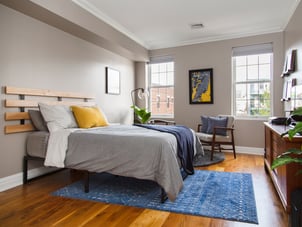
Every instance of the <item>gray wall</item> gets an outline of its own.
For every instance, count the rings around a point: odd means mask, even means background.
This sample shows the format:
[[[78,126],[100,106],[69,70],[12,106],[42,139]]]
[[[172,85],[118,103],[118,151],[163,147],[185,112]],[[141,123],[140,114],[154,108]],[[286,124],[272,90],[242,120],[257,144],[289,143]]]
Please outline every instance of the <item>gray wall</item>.
[[[0,4],[0,26],[1,30],[0,37],[0,82],[1,88],[6,85],[11,86],[33,88],[40,88],[87,93],[95,95],[97,104],[104,110],[110,122],[131,123],[133,116],[130,107],[131,103],[130,92],[134,87],[134,62],[93,44],[78,38],[51,26],[6,7]],[[1,122],[0,139],[1,148],[0,157],[0,178],[21,172],[22,168],[22,159],[25,152],[25,143],[26,133],[4,135],[4,112],[8,110],[4,108],[3,100],[7,97],[3,94],[3,88],[1,91],[0,124]],[[121,75],[121,95],[111,95],[105,94],[105,68],[107,65],[120,71]],[[12,109],[8,111],[16,111],[16,109]]]
[[[147,49],[122,33],[112,27],[73,2],[72,0],[60,1],[62,0],[53,0],[49,1],[39,0],[0,0],[0,3],[46,23],[61,30],[99,46],[119,55],[135,61],[144,61],[148,60],[148,53]]]
[[[273,87],[274,91],[273,104],[273,115],[284,116],[282,103],[280,101],[282,94],[282,80],[280,77],[283,65],[284,52],[283,45],[283,33],[276,33],[272,34],[264,35],[221,41],[171,48],[155,50],[150,51],[151,57],[170,55],[175,59],[175,121],[179,124],[183,124],[195,129],[200,120],[201,115],[231,114],[232,94],[232,78],[231,65],[232,47],[271,42],[273,43],[274,58],[273,79]],[[214,104],[189,105],[189,86],[188,71],[191,69],[201,69],[203,68],[213,68],[213,75]],[[264,136],[263,121],[268,120],[245,120],[237,119],[235,127],[236,146],[264,148]]]
[[[302,3],[301,1],[287,26],[284,33],[285,33],[284,38],[285,36],[285,54],[288,54],[291,50],[296,49],[297,51],[297,58],[296,71],[293,73],[288,77],[284,77],[284,81],[285,81],[291,78],[296,78],[297,80],[297,85],[301,86],[302,84],[302,31],[301,23],[302,19]],[[294,104],[290,102],[286,102],[284,103],[285,107],[286,110],[290,110],[293,105],[294,107]],[[295,89],[294,87],[293,90]]]

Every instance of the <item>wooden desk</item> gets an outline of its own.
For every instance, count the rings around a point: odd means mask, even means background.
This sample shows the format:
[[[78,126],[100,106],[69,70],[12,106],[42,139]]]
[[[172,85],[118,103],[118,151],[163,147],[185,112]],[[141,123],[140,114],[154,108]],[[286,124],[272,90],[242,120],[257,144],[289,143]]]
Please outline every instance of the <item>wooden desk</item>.
[[[292,191],[298,188],[302,188],[302,174],[296,175],[297,170],[301,169],[302,167],[301,165],[294,163],[286,165],[279,167],[274,170],[271,169],[271,165],[274,159],[279,155],[290,148],[301,148],[302,142],[302,136],[296,136],[290,141],[287,136],[285,137],[281,137],[281,134],[289,129],[288,127],[277,125],[273,125],[265,122],[265,152],[264,156],[265,170],[270,176],[283,205],[286,211],[289,212],[291,208],[290,197]]]

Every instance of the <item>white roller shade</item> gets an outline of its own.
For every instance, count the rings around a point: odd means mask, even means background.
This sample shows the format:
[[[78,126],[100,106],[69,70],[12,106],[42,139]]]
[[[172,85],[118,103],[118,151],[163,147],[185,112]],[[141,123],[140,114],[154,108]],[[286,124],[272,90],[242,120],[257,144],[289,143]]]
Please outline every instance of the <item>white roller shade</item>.
[[[173,57],[169,56],[158,56],[154,57],[150,57],[150,62],[148,63],[152,64],[159,63],[172,62],[174,61]]]
[[[239,56],[254,55],[259,54],[272,53],[273,51],[273,44],[271,43],[264,43],[266,44],[261,44],[245,46],[237,47],[233,47],[232,52],[232,56]]]

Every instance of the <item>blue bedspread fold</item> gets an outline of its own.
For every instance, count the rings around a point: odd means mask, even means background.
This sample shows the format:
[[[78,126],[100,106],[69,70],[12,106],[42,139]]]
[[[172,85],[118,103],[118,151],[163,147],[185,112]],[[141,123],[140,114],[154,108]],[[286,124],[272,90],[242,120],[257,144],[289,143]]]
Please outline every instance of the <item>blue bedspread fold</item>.
[[[181,162],[182,167],[186,173],[191,175],[194,174],[193,160],[194,154],[194,140],[192,132],[188,127],[180,125],[158,125],[138,124],[134,124],[137,126],[168,133],[172,134],[176,137],[177,141],[177,154]]]

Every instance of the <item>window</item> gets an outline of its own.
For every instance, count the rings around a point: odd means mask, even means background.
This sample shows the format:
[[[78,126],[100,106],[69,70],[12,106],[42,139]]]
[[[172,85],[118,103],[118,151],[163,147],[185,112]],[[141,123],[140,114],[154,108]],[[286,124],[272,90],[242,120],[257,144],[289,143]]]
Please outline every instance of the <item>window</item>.
[[[149,90],[150,94],[149,101],[150,110],[152,114],[152,117],[173,118],[174,116],[174,64],[173,60],[168,62],[152,63],[149,66]]]
[[[232,59],[233,67],[233,93],[234,103],[233,107],[234,115],[238,117],[266,117],[271,116],[271,89],[272,67],[272,44],[263,44],[261,45],[256,45],[245,47],[233,48],[233,55]]]

